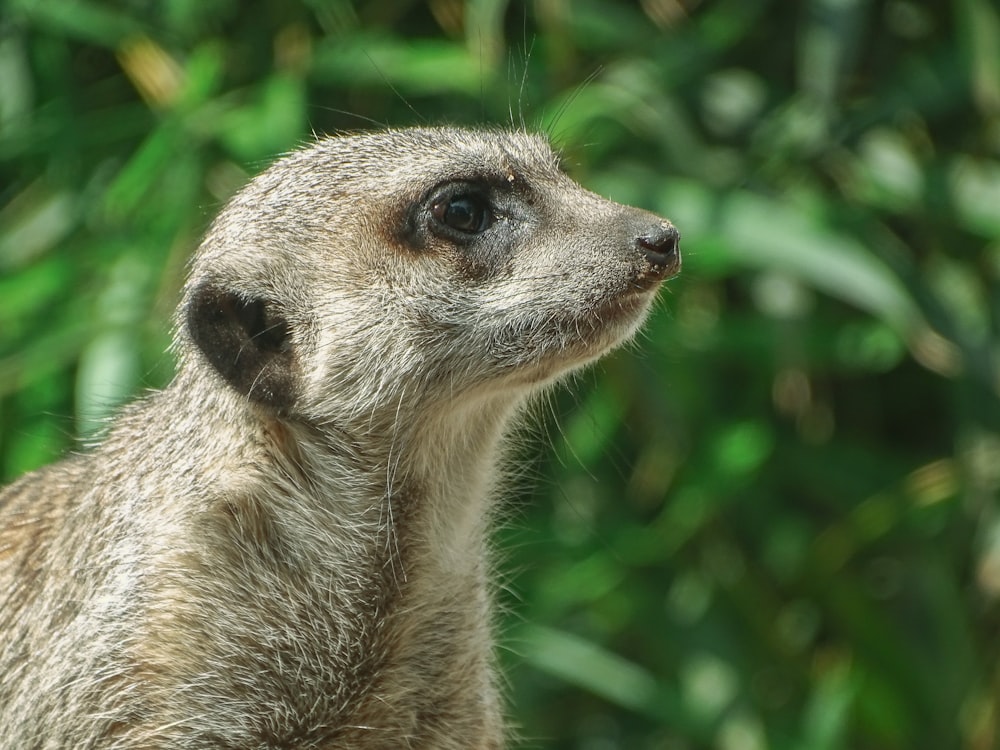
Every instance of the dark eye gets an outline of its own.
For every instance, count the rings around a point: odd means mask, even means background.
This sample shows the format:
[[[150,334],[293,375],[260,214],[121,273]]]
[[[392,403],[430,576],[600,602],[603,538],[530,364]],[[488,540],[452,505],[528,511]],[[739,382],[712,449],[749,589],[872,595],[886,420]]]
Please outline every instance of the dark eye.
[[[492,223],[493,218],[489,205],[482,197],[471,194],[461,194],[443,200],[433,205],[431,211],[435,220],[449,229],[465,234],[471,235],[478,234],[486,230]]]

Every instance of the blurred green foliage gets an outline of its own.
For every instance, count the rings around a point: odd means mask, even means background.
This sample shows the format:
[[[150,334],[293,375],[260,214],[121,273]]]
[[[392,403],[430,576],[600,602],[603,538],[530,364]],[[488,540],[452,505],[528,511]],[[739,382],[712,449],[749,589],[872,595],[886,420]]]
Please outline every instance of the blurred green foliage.
[[[77,446],[130,394],[170,378],[169,318],[188,258],[217,207],[267,161],[319,132],[429,122],[512,124],[544,129],[564,151],[569,172],[596,191],[670,216],[682,230],[685,266],[637,343],[548,398],[514,463],[521,468],[512,521],[499,534],[507,578],[504,660],[524,747],[562,748],[873,750],[1000,747],[1000,519],[996,507],[1000,478],[1000,11],[991,0],[808,0],[798,4],[759,0],[407,1],[236,0],[5,0],[0,20],[0,474],[10,479]]]

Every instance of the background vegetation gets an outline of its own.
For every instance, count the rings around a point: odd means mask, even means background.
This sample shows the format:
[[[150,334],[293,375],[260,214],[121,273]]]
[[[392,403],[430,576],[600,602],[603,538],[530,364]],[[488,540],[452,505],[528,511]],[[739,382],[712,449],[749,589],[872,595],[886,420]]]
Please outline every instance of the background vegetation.
[[[540,423],[556,447],[535,439],[522,453],[533,474],[500,541],[511,569],[505,660],[525,748],[885,749],[998,748],[1000,545],[1000,373],[1000,12],[991,0],[809,0],[796,4],[762,0],[406,1],[288,0],[6,0],[0,11],[0,475],[8,480],[77,446],[124,397],[169,379],[168,321],[189,255],[218,205],[270,159],[319,132],[427,122],[528,124],[551,133],[575,177],[598,192],[669,215],[684,233],[685,274],[670,286],[641,340],[554,396]]]

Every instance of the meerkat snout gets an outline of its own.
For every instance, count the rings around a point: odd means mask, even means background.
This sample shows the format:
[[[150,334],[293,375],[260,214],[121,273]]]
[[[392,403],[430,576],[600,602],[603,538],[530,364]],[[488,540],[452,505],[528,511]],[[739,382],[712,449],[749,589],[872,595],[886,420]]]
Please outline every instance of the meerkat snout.
[[[23,478],[0,494],[0,748],[297,748],[301,750],[499,750],[504,744],[504,712],[494,664],[489,539],[504,437],[532,394],[626,341],[641,326],[660,284],[680,269],[679,234],[669,221],[592,194],[567,177],[545,139],[519,132],[426,128],[327,138],[279,160],[236,195],[214,221],[192,261],[176,319],[177,376],[167,388],[125,407],[99,445]]]

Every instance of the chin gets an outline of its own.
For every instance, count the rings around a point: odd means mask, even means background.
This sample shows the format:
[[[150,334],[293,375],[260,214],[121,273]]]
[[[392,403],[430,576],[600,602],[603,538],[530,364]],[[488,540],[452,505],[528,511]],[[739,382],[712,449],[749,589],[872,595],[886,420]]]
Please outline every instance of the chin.
[[[575,370],[582,368],[631,340],[647,318],[656,290],[638,290],[616,298],[589,310],[583,315],[569,316],[557,321],[548,321],[546,329],[527,335],[515,358],[504,366],[502,378],[506,383],[517,386],[542,386],[553,382]]]

